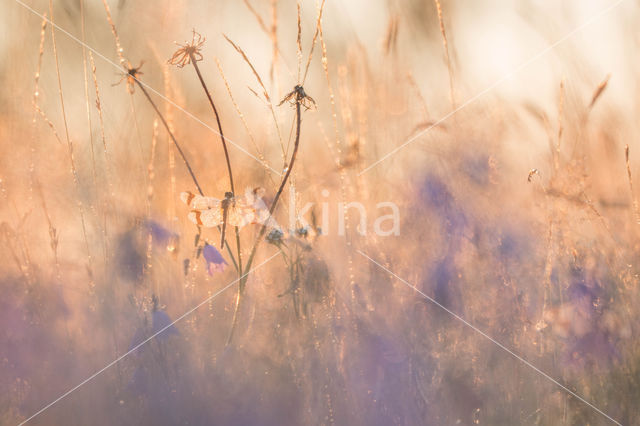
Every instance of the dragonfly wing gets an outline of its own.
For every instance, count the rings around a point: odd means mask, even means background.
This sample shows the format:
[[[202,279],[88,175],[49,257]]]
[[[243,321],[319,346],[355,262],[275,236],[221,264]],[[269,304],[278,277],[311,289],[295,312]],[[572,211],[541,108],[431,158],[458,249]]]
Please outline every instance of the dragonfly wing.
[[[252,207],[258,210],[261,209],[267,209],[266,205],[262,198],[265,192],[264,188],[258,187],[252,189],[248,188],[245,192],[244,201],[243,199],[244,204],[248,207]]]
[[[249,188],[246,188],[243,201],[247,204],[253,204],[258,200],[262,201],[261,200],[265,193],[265,189],[261,187],[257,187],[253,188],[247,187]]]
[[[198,195],[192,193],[187,191],[180,194],[180,199],[192,209],[197,210],[214,209],[219,208],[221,200],[213,197],[209,197]]]
[[[217,226],[221,224],[223,220],[222,216],[222,212],[218,209],[208,209],[204,210],[194,210],[189,213],[188,218],[194,223],[200,226],[209,227],[213,227]]]
[[[243,209],[244,217],[247,223],[265,225],[269,230],[274,229],[281,230],[280,226],[266,208],[257,208],[253,206],[248,206]]]
[[[237,205],[235,206],[231,206],[228,211],[227,219],[227,223],[232,226],[243,227],[250,223],[251,223],[246,216],[243,209]]]
[[[253,189],[247,188],[245,195],[238,203],[239,206],[247,223],[256,224],[263,224],[270,215],[269,214],[268,209],[261,197],[264,193],[264,188],[255,188]]]

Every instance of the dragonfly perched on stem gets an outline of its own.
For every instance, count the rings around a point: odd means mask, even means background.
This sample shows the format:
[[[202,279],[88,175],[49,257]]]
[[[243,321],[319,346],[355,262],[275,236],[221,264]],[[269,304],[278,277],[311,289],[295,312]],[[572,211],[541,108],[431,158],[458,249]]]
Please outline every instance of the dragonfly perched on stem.
[[[197,195],[187,191],[180,194],[181,200],[191,208],[188,219],[199,226],[208,227],[222,226],[221,237],[221,248],[224,243],[226,224],[240,228],[250,224],[263,224],[270,228],[280,228],[270,214],[268,208],[262,199],[264,188],[247,188],[244,196],[236,197],[230,192],[226,192],[223,199],[212,197]]]

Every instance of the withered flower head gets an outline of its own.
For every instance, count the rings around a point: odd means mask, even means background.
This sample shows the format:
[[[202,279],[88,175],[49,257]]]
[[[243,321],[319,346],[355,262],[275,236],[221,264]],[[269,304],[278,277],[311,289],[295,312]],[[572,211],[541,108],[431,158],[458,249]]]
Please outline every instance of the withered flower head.
[[[276,246],[279,246],[283,244],[284,233],[280,230],[278,229],[274,229],[267,235],[266,240],[267,242]]]
[[[138,77],[143,74],[140,70],[145,61],[141,61],[138,67],[133,67],[131,63],[127,60],[127,64],[125,67],[125,71],[122,75],[121,79],[117,82],[111,85],[114,86],[118,85],[124,80],[126,80],[127,87],[128,93],[134,93],[135,83]]]
[[[294,106],[298,103],[303,106],[304,106],[306,110],[316,107],[316,104],[313,98],[307,95],[304,89],[301,85],[296,85],[292,91],[286,95],[283,99],[278,105],[279,106],[288,101],[292,105]]]
[[[175,43],[179,46],[179,48],[168,61],[169,64],[178,66],[180,69],[192,62],[202,61],[203,57],[200,51],[206,39],[194,30],[192,30],[192,41],[184,44]]]

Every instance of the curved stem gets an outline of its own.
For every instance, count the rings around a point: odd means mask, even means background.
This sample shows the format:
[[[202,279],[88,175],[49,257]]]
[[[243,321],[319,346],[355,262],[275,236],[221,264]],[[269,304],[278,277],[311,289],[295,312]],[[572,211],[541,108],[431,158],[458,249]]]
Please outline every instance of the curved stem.
[[[197,75],[212,108],[215,116],[225,156],[228,172],[230,184],[231,192],[235,195],[234,184],[230,159],[227,147],[225,138],[224,137],[220,119],[217,109],[202,76],[193,53],[189,53],[190,58]]]
[[[242,256],[240,246],[240,242],[239,227],[236,226],[235,229],[236,245],[237,249],[238,263],[236,268],[238,272],[238,277],[242,277],[243,273]]]
[[[204,90],[215,116],[224,153],[227,166],[231,192],[235,195],[235,190],[231,164],[225,137],[224,136],[220,118],[216,107],[211,95],[199,69],[196,59],[193,53],[189,53],[190,60],[195,70],[199,80]],[[239,228],[235,226],[236,241],[236,245],[238,261],[236,265],[236,269],[240,278],[242,275],[242,271],[241,248],[239,234]],[[224,229],[226,222],[223,226],[222,237],[222,244],[227,246],[230,251],[227,243],[226,245]]]
[[[296,135],[294,148],[290,162],[269,211],[271,217],[274,213],[279,199],[289,178],[296,159],[299,146],[301,123],[301,103],[302,99],[298,98],[296,101]],[[244,290],[247,280],[247,275],[239,281],[238,291],[232,324],[226,345],[231,343],[238,319],[238,315],[242,300]],[[245,266],[245,270],[250,270],[253,261],[259,244],[267,231],[266,221],[262,226],[253,246]]]
[[[164,117],[155,103],[152,99],[142,83],[137,78],[133,78],[135,82],[142,91],[145,96],[159,117],[184,162],[195,185],[200,195],[205,196],[187,159],[179,144],[169,126]],[[225,242],[226,249],[234,265],[237,265],[237,263],[229,245]],[[239,269],[238,265],[235,269]],[[220,227],[218,227],[219,231]]]
[[[175,137],[173,133],[170,129],[168,124],[156,105],[151,98],[149,94],[141,83],[136,77],[134,80],[138,86],[142,91],[158,115],[173,142],[182,158],[200,195],[205,196],[187,159]]]

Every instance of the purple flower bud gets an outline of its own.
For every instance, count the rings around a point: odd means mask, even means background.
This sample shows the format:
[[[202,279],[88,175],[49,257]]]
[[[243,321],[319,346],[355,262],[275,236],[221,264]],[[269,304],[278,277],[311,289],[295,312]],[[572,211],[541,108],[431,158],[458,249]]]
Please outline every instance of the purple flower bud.
[[[159,310],[152,313],[152,334],[161,333],[157,335],[157,339],[162,340],[167,339],[170,335],[179,334],[178,330],[173,324],[173,322],[167,313],[161,310]]]
[[[213,245],[205,244],[203,251],[203,256],[207,264],[207,269],[210,275],[213,275],[213,272],[223,272],[227,264],[221,254]]]

